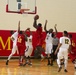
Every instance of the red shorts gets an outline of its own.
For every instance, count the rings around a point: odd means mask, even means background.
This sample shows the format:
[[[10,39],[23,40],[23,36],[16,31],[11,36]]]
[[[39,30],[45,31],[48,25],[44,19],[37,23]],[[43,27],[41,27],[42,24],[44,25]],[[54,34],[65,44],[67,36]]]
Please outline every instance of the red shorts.
[[[24,55],[25,50],[25,46],[18,46],[19,55],[22,56]]]
[[[76,49],[75,49],[71,51],[68,56],[70,57],[71,61],[74,61],[76,58]]]
[[[42,46],[43,42],[42,36],[41,38],[39,37],[37,37],[35,44],[36,42],[36,46]]]
[[[75,54],[71,54],[70,52],[69,56],[72,62],[76,59],[76,55]]]
[[[42,41],[38,39],[36,42],[36,46],[42,46]]]

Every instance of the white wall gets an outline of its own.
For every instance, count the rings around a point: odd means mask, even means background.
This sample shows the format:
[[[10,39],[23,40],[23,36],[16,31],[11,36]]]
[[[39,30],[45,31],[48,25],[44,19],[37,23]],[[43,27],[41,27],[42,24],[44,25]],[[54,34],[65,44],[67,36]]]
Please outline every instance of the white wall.
[[[39,14],[40,18],[38,21],[39,23],[40,21],[43,25],[43,27],[46,19],[48,20],[48,24],[47,29],[52,28],[53,28],[55,24],[59,25],[57,27],[59,32],[63,32],[61,31],[66,30],[70,32],[76,32],[76,0],[36,0],[37,10],[37,14]],[[32,27],[33,23],[33,19],[34,15],[26,15],[24,16],[19,14],[11,13],[6,13],[6,8],[7,0],[1,0],[0,3],[0,29],[3,30],[15,30],[17,29],[17,25],[19,20],[21,21],[21,29],[24,30],[28,27],[31,27],[32,32],[33,31],[36,29]]]

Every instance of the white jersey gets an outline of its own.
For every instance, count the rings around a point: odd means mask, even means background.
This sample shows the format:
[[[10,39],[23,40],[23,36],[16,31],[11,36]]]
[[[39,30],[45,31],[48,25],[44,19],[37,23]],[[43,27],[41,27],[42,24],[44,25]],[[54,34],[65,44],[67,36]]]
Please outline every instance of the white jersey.
[[[13,45],[16,45],[18,36],[18,31],[17,31],[10,37],[12,38],[13,37],[14,38],[13,43]]]
[[[52,33],[47,33],[46,38],[45,40],[46,44],[52,44],[53,40]]]
[[[32,35],[29,36],[31,37],[27,37],[26,46],[32,45]]]
[[[69,38],[68,37],[64,37],[64,36],[60,38],[60,43],[62,44],[60,48],[60,49],[65,48],[63,49],[68,49],[69,47],[70,44],[71,46],[71,42]]]
[[[31,56],[33,50],[32,41],[32,35],[29,36],[31,37],[27,37],[26,45],[25,54],[26,57]]]
[[[52,33],[47,33],[45,41],[46,43],[46,48],[45,53],[47,54],[51,54],[52,53],[52,49],[53,43],[52,45],[53,40]]]

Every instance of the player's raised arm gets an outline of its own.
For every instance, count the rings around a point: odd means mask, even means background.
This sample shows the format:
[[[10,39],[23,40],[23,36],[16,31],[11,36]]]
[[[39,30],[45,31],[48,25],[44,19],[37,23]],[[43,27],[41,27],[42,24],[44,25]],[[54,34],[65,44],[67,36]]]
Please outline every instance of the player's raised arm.
[[[23,35],[25,36],[25,41],[27,41],[27,36],[26,31],[27,30],[23,31]]]
[[[28,28],[24,31],[27,36],[26,32],[27,34],[27,31],[30,31],[30,28]]]
[[[38,21],[34,20],[33,27],[37,29],[37,22]]]
[[[44,29],[47,33],[46,25],[47,27],[47,20],[45,22]]]
[[[20,30],[20,20],[18,23],[18,33]]]
[[[56,23],[54,27],[55,31],[55,34],[57,34],[57,31],[58,33],[56,26],[57,28],[57,24]]]
[[[39,16],[37,15],[35,15],[33,25],[33,27],[37,29],[38,25],[37,26],[37,21],[39,18]]]
[[[25,34],[28,35],[26,33],[29,32],[31,36],[32,34],[32,30],[31,32],[30,28],[28,28],[25,30]]]
[[[32,33],[29,27],[28,29],[30,33],[31,36],[32,34]]]

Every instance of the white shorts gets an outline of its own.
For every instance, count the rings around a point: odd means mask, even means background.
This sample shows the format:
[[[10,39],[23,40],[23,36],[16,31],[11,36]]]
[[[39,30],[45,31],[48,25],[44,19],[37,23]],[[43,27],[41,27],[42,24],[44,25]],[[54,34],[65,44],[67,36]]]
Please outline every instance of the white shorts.
[[[12,54],[15,54],[18,49],[17,45],[14,45],[12,49]]]
[[[46,48],[45,53],[47,54],[51,54],[52,52],[52,44],[46,44]]]
[[[61,48],[60,50],[59,48],[58,56],[57,54],[58,59],[64,59],[62,58],[67,59],[68,59],[68,50],[66,49]]]
[[[25,55],[26,57],[31,56],[33,49],[33,47],[31,46],[27,46],[25,51]]]

